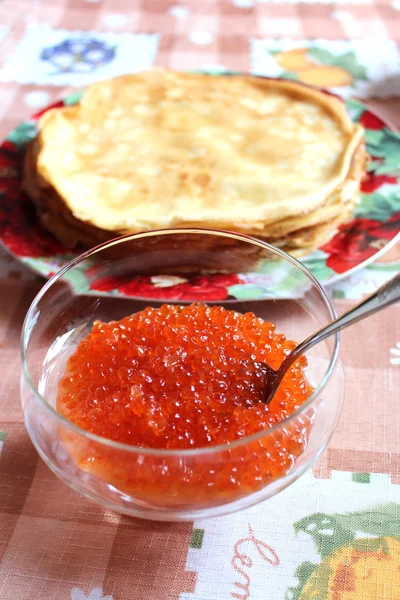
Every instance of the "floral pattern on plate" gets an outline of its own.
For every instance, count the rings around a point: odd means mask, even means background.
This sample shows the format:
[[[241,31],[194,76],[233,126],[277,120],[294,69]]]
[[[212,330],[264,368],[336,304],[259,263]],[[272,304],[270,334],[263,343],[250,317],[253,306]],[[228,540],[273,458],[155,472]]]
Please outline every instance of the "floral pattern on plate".
[[[101,292],[117,291],[120,295],[124,296],[162,300],[201,301],[220,301],[235,297],[230,288],[237,285],[241,286],[242,280],[235,274],[220,275],[198,276],[187,278],[162,275],[153,277],[145,276],[139,276],[128,281],[115,277],[94,278],[90,284],[90,290]]]
[[[324,284],[330,284],[376,258],[393,244],[400,231],[400,135],[392,130],[378,117],[359,102],[350,99],[347,103],[348,110],[354,121],[362,123],[366,129],[367,148],[371,158],[367,175],[363,183],[360,198],[351,221],[341,226],[335,236],[318,250],[301,260]],[[30,199],[21,191],[20,185],[24,146],[36,135],[36,121],[44,111],[40,111],[28,121],[22,123],[12,131],[0,147],[0,240],[10,253],[29,267],[44,277],[50,277],[74,256],[39,225]],[[286,271],[278,264],[268,263],[256,273],[186,278],[176,281],[153,277],[138,277],[132,281],[98,280],[89,272],[79,273],[80,289],[84,280],[87,292],[156,299],[196,300],[254,299],[267,298],[274,294],[284,297],[297,295],[303,292],[293,270]],[[76,93],[51,107],[57,107],[74,104],[79,101],[80,93]]]

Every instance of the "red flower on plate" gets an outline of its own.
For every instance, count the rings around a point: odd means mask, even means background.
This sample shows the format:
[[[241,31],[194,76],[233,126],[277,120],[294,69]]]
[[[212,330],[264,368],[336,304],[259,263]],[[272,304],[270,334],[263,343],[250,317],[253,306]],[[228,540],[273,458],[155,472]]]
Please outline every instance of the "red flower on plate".
[[[15,156],[20,156],[16,145],[12,142],[8,140],[4,140],[1,144],[0,146],[0,150],[6,154],[10,156],[17,155]]]
[[[400,210],[394,214],[384,223],[380,222],[378,226],[374,228],[372,233],[376,239],[390,240],[394,238],[400,231]]]
[[[7,225],[0,233],[0,238],[4,244],[15,256],[35,258],[49,256],[61,255],[67,253],[67,250],[56,241],[51,235],[46,232],[42,231],[40,227],[36,224],[29,226],[22,224]]]
[[[220,301],[226,299],[229,294],[227,287],[237,284],[241,282],[238,276],[234,274],[229,274],[225,275],[195,276],[186,281],[168,286],[160,286],[155,284],[150,276],[138,276],[128,281],[123,281],[117,277],[106,277],[95,280],[91,282],[90,289],[103,292],[107,292],[117,289],[122,294],[127,296],[165,300],[207,301]]]
[[[32,118],[36,120],[38,119],[44,114],[51,109],[55,108],[59,108],[64,106],[64,102],[65,101],[61,100],[55,102],[50,105],[47,106],[36,113],[34,114]]]
[[[359,121],[366,129],[373,130],[380,130],[385,127],[385,123],[379,117],[372,113],[366,110],[361,117]]]
[[[367,173],[362,182],[361,183],[361,191],[364,193],[371,193],[378,189],[384,184],[397,184],[398,180],[396,176],[386,175],[376,175],[373,173]]]
[[[22,257],[34,257],[33,258],[58,255],[67,253],[67,250],[50,234],[42,229],[38,222],[34,209],[30,201],[25,195],[21,193],[18,180],[10,181],[5,190],[0,191],[0,239],[9,250],[17,256]]]
[[[101,292],[109,292],[117,289],[124,282],[120,278],[113,276],[104,277],[93,280],[90,285],[90,289]],[[90,267],[87,272],[88,277],[95,274],[94,267]]]
[[[14,144],[8,141],[4,141],[0,147],[0,190],[3,190],[7,188],[9,184],[14,183],[9,180],[19,178],[21,169],[21,162],[22,164],[21,156]]]
[[[23,155],[12,142],[6,140],[0,146],[0,239],[13,254],[20,257],[41,257],[65,254],[67,251],[53,236],[42,229],[38,222],[35,210],[30,200],[21,190],[20,175],[22,167]]]
[[[377,240],[391,240],[400,230],[400,212],[394,215],[384,223],[377,220],[358,218],[346,224],[340,226],[339,231],[330,241],[321,248],[324,251],[329,255],[325,264],[337,273],[344,273],[371,257],[380,249]]]

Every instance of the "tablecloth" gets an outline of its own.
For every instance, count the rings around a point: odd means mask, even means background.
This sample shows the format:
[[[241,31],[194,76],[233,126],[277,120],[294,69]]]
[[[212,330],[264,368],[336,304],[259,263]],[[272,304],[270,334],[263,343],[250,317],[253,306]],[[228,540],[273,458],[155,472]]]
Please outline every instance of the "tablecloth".
[[[0,249],[0,599],[6,600],[259,600],[398,600],[400,595],[400,306],[394,306],[342,333],[341,359],[345,369],[345,402],[341,420],[329,445],[316,466],[288,489],[260,505],[233,515],[190,523],[152,523],[117,515],[80,497],[57,479],[38,457],[24,428],[19,395],[19,335],[25,312],[43,282]],[[180,69],[241,70],[270,75],[296,73],[308,47],[318,54],[320,66],[305,75],[311,82],[364,100],[396,125],[400,125],[400,0],[325,0],[319,3],[272,0],[0,0],[0,133],[3,137],[21,120],[74,89],[100,78],[159,65]],[[397,245],[374,263],[329,288],[339,313],[400,270],[400,249]]]

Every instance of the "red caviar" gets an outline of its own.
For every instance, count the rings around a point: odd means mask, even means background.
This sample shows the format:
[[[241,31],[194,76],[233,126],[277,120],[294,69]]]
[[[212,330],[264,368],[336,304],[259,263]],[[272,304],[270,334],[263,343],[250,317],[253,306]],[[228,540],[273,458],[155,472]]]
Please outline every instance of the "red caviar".
[[[276,369],[296,344],[275,331],[275,325],[261,320],[252,313],[241,314],[218,306],[212,307],[201,305],[177,306],[165,305],[158,309],[150,308],[110,323],[95,322],[91,333],[81,341],[76,351],[68,360],[65,373],[59,384],[57,408],[68,419],[85,430],[112,440],[139,447],[157,449],[194,449],[228,443],[269,428],[293,413],[307,398],[312,390],[304,375],[306,359],[301,357],[288,372],[270,405],[265,405],[262,400],[266,374],[262,362]],[[229,492],[248,493],[285,474],[306,446],[310,420],[303,417],[270,436],[229,450],[229,466],[196,461],[197,469],[179,466],[176,460],[166,467],[159,454],[139,462],[115,457],[119,451],[91,442],[71,444],[69,448],[82,467],[125,490],[152,496],[170,492],[172,487],[181,502],[192,497],[204,499],[207,489],[214,498]]]

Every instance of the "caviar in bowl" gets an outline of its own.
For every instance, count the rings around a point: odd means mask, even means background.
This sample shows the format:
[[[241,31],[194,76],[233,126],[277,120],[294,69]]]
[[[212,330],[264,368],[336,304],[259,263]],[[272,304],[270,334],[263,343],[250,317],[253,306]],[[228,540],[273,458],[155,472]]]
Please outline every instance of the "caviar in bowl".
[[[211,230],[167,230],[122,237],[92,250],[75,259],[46,284],[31,305],[23,327],[21,345],[23,367],[21,389],[26,426],[37,451],[54,472],[77,491],[114,510],[134,516],[162,520],[185,520],[228,513],[262,501],[283,489],[310,467],[325,447],[337,422],[343,398],[342,371],[337,361],[338,336],[316,346],[294,366],[268,407],[262,402],[264,376],[263,361],[276,368],[294,345],[334,318],[334,310],[322,287],[304,266],[280,250],[246,236]],[[286,286],[277,285],[270,273],[278,271],[285,277]]]

